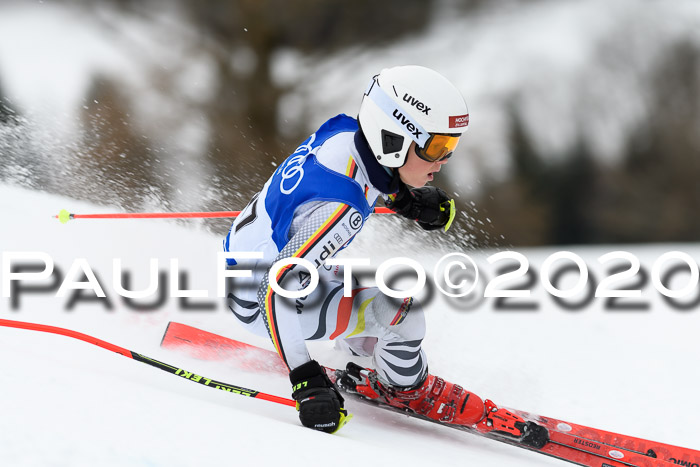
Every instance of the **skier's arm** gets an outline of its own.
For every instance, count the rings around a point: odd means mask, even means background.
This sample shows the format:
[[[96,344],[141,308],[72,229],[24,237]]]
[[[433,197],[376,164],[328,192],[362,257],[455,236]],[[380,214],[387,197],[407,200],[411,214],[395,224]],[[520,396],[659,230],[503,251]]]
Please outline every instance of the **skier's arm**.
[[[341,428],[351,417],[344,408],[343,398],[318,363],[309,356],[294,300],[279,296],[271,287],[268,269],[258,293],[258,300],[265,317],[269,333],[277,351],[289,369],[293,392],[292,396],[297,402],[300,420],[304,426],[318,430],[332,433]],[[323,204],[312,212],[301,225],[292,225],[296,232],[274,261],[289,258],[302,258],[311,262],[316,268],[320,268],[324,262],[349,241],[360,227],[350,222],[362,214],[344,203],[330,202]],[[297,290],[305,288],[308,274],[300,274],[307,269],[297,265],[291,265],[277,273],[277,282],[286,290]]]
[[[456,213],[454,201],[440,188],[429,186],[409,189],[405,184],[401,183],[399,191],[395,194],[389,196],[385,201],[388,208],[405,217],[416,221],[424,230],[435,230],[444,227],[446,232],[451,225]]]

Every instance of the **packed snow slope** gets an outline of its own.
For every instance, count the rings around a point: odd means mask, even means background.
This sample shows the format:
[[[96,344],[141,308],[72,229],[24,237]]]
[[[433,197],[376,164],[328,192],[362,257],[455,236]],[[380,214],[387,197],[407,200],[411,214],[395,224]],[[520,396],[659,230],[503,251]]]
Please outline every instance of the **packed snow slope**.
[[[7,466],[110,466],[283,465],[287,467],[315,465],[354,466],[362,463],[409,466],[458,465],[493,466],[564,465],[560,461],[348,401],[354,420],[334,436],[302,428],[292,408],[202,387],[92,345],[65,337],[0,327],[0,464]],[[565,309],[546,294],[539,278],[531,284],[530,311],[499,311],[493,299],[483,299],[470,306],[446,299],[440,292],[422,294],[429,329],[425,344],[431,371],[501,404],[601,428],[700,449],[698,338],[700,315],[696,306],[684,311],[665,302],[649,281],[636,280],[648,310],[611,311],[603,299],[595,299],[573,311]],[[165,221],[125,220],[75,220],[63,225],[50,217],[63,208],[77,213],[110,212],[107,208],[6,185],[0,187],[3,293],[8,292],[7,262],[17,253],[44,252],[55,261],[54,274],[45,280],[12,282],[12,298],[2,297],[0,317],[56,325],[80,331],[214,379],[286,397],[290,397],[290,383],[282,376],[241,370],[231,361],[202,361],[158,347],[167,322],[173,319],[269,348],[270,344],[243,331],[216,296],[217,256],[222,240],[195,226]],[[123,300],[112,282],[114,259],[121,259],[123,269],[131,274],[130,290],[146,288],[151,257],[165,274],[159,286],[168,284],[170,259],[176,259],[187,283],[180,281],[180,289],[207,291],[209,298],[192,298],[184,307],[178,298],[167,298],[150,310],[142,308],[155,299]],[[373,267],[395,256],[411,256],[430,273],[443,252],[397,241],[391,246],[376,241],[386,222],[375,215],[360,240],[345,252],[348,257],[371,257]],[[628,250],[639,257],[646,272],[663,253],[676,249],[700,260],[699,245],[656,245],[648,246],[572,249],[584,259],[600,281],[603,275],[596,258],[614,250]],[[61,282],[85,281],[80,274],[70,280],[72,264],[88,265],[110,302],[92,300],[94,291],[65,289],[65,297],[55,296]],[[311,354],[325,364],[342,366],[349,358],[333,350],[333,343],[311,343]],[[521,250],[537,272],[554,249]],[[468,252],[484,270],[482,281],[494,278],[494,268],[484,259],[495,252]],[[688,278],[679,273],[674,287],[682,287]],[[510,284],[510,288],[526,288],[521,279]],[[697,298],[697,287],[685,304]],[[372,282],[372,273],[362,279]]]

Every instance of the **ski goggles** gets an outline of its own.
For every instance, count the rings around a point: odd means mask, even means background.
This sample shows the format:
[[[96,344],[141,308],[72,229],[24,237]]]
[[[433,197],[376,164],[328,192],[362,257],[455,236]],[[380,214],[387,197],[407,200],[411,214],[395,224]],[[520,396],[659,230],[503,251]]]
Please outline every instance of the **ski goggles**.
[[[422,159],[429,162],[436,162],[447,159],[452,155],[458,144],[461,134],[441,134],[433,133],[429,138],[424,146],[420,148],[416,143],[416,154]]]

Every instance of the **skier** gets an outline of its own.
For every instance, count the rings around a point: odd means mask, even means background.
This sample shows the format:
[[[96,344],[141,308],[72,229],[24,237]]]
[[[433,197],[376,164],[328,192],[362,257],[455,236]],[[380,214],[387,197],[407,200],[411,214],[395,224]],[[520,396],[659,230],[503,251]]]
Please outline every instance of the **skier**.
[[[357,356],[372,356],[375,370],[367,370],[349,362],[346,374],[337,381],[346,389],[449,423],[472,425],[484,420],[487,411],[498,410],[471,393],[428,372],[426,356],[421,344],[426,330],[422,306],[413,298],[393,299],[374,287],[362,287],[354,282],[351,297],[343,297],[344,268],[326,265],[326,261],[348,245],[364,226],[380,196],[391,210],[416,222],[425,230],[448,229],[455,215],[454,201],[441,189],[427,185],[448,161],[470,121],[467,106],[460,92],[443,75],[421,66],[400,66],[386,69],[374,76],[363,96],[357,120],[342,114],[328,120],[281,164],[232,225],[223,247],[229,252],[260,252],[260,259],[234,255],[228,267],[252,270],[252,278],[235,280],[227,300],[229,308],[248,329],[257,334],[270,337],[278,353],[287,366],[302,425],[326,432],[336,432],[349,418],[341,395],[317,361],[310,359],[305,340],[336,340],[336,346]],[[317,267],[320,280],[315,290],[304,298],[288,299],[275,292],[270,284],[270,268],[277,260],[303,257]],[[306,269],[293,264],[276,272],[277,283],[285,290],[302,290],[311,280]]]

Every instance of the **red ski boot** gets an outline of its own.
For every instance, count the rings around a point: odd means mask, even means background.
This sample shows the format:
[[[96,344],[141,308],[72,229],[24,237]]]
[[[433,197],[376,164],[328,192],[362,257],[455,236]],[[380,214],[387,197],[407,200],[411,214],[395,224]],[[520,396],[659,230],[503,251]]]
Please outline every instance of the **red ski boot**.
[[[379,401],[398,408],[404,409],[437,421],[451,424],[473,426],[482,420],[486,414],[486,408],[482,400],[476,395],[465,390],[460,386],[446,381],[439,377],[429,374],[419,387],[408,390],[401,390],[383,384],[379,382],[376,371],[363,368],[351,362],[337,380],[338,385],[344,390],[356,393],[368,399]]]
[[[477,395],[465,390],[460,386],[446,381],[439,377],[429,374],[423,383],[417,388],[409,390],[399,390],[381,383],[375,370],[365,369],[350,361],[344,371],[339,371],[336,375],[336,384],[344,391],[357,394],[367,399],[372,400],[414,413],[442,423],[471,427],[482,433],[499,433],[518,439],[523,443],[539,448],[546,444],[548,437],[547,430],[532,422],[527,422],[519,416],[504,408],[499,408],[488,399],[484,401]]]

